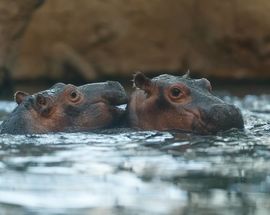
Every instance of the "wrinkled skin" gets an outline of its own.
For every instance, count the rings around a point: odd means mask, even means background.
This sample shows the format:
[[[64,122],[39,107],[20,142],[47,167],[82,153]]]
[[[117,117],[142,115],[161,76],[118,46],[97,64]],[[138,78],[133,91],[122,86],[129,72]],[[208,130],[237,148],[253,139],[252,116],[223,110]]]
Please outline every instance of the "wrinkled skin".
[[[134,77],[134,83],[137,88],[132,95],[128,107],[128,112],[129,124],[132,127],[148,130],[179,130],[202,134],[212,134],[220,131],[224,131],[233,128],[237,128],[242,129],[244,126],[243,119],[240,110],[236,107],[226,103],[212,94],[212,88],[210,83],[206,78],[198,79],[192,79],[187,76],[189,75],[179,76],[175,76],[164,74],[151,79],[147,78],[143,73],[137,73]]]
[[[22,134],[44,133],[53,132],[67,132],[88,131],[93,129],[113,127],[121,118],[124,111],[115,106],[127,103],[127,97],[124,89],[118,82],[108,81],[108,82],[88,84],[79,87],[69,84],[58,83],[49,89],[32,95],[22,92],[15,93],[15,100],[18,105],[12,113],[4,121],[2,125],[1,133]]]

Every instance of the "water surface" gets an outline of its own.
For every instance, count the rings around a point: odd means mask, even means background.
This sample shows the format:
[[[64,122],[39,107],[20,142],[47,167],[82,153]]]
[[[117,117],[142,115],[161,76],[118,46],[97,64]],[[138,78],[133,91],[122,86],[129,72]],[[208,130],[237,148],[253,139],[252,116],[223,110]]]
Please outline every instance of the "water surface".
[[[72,214],[199,214],[269,214],[270,206],[270,95],[263,95],[238,97],[223,95],[225,100],[240,107],[244,115],[245,125],[245,131],[233,130],[215,135],[203,136],[191,134],[150,131],[135,131],[129,130],[118,132],[72,133],[64,133],[40,135],[0,135],[0,214],[47,214],[51,215]],[[0,101],[0,120],[15,107],[14,102]]]

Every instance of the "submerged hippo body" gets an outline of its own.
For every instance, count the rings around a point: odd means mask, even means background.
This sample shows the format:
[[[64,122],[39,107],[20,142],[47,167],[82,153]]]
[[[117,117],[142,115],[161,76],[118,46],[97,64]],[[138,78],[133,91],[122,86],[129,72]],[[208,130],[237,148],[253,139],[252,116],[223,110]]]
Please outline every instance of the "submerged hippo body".
[[[180,130],[202,134],[210,134],[234,128],[244,128],[243,119],[240,110],[234,106],[226,103],[212,94],[211,91],[211,83],[206,79],[192,79],[187,76],[189,75],[179,76],[175,76],[164,74],[151,79],[147,78],[143,73],[137,73],[134,77],[134,83],[137,88],[131,96],[128,106],[128,114],[130,126],[142,129],[151,130]]]
[[[124,89],[118,82],[108,81],[108,82],[88,84],[79,87],[69,84],[58,83],[49,89],[32,95],[22,92],[15,93],[15,100],[18,105],[14,110],[4,121],[1,126],[1,133],[22,134],[44,133],[53,132],[65,132],[88,131],[92,129],[111,127],[115,123],[122,117],[124,111],[115,106],[126,103],[127,97]]]

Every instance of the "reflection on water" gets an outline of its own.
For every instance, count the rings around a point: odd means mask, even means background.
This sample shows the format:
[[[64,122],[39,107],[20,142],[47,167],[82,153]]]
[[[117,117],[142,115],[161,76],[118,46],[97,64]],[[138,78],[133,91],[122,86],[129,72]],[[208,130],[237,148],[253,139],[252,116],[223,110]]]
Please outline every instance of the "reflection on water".
[[[242,109],[246,125],[245,131],[232,130],[213,136],[202,136],[190,134],[148,131],[137,132],[132,130],[95,133],[83,133],[36,135],[1,135],[0,142],[0,214],[138,214],[268,214],[270,207],[270,96],[263,95],[259,96],[247,96],[242,99],[225,95],[224,100],[235,104]],[[1,101],[0,106],[0,115],[1,119],[15,107],[14,103]]]

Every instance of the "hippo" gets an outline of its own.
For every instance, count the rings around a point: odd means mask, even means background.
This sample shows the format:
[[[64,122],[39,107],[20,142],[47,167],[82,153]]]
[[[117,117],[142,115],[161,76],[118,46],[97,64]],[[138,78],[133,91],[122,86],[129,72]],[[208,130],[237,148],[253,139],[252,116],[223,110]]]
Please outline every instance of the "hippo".
[[[127,109],[128,121],[131,127],[147,130],[177,130],[201,134],[214,134],[218,132],[228,130],[232,128],[243,129],[244,127],[243,118],[239,109],[233,105],[225,103],[224,101],[212,94],[212,88],[210,83],[206,78],[198,79],[191,79],[188,74],[181,76],[177,76],[165,74],[155,77],[151,79],[146,77],[143,73],[139,72],[134,75],[134,84],[136,88],[132,94]]]
[[[106,82],[87,84],[78,87],[71,84],[58,83],[54,85],[49,89],[32,95],[21,91],[16,92],[14,96],[17,106],[13,111],[2,123],[0,133],[21,134],[38,134],[54,132],[70,132],[87,131],[95,129],[112,127],[120,121],[125,111],[118,107],[117,105],[126,104],[127,100],[127,96],[125,90],[119,82],[111,81]]]

